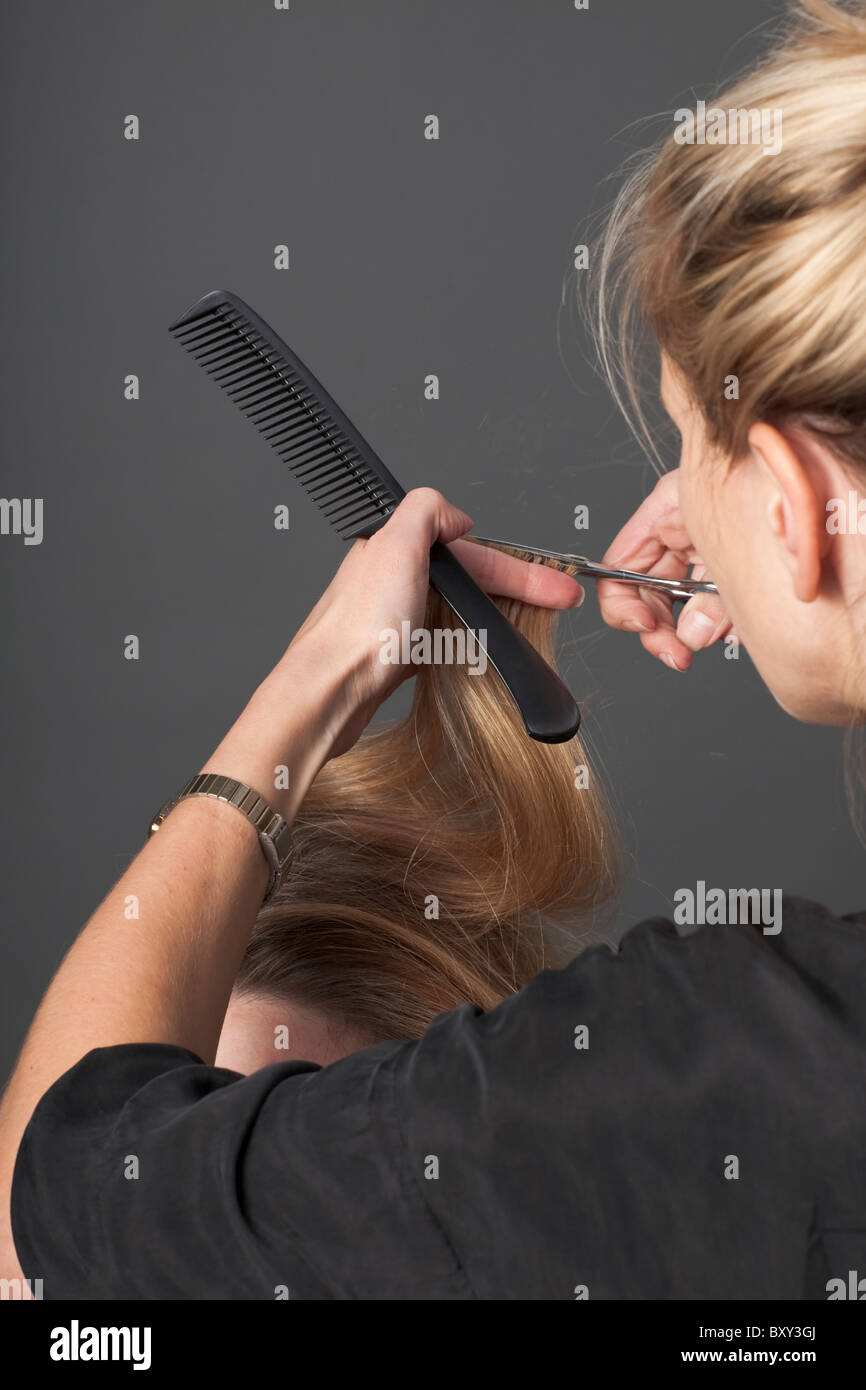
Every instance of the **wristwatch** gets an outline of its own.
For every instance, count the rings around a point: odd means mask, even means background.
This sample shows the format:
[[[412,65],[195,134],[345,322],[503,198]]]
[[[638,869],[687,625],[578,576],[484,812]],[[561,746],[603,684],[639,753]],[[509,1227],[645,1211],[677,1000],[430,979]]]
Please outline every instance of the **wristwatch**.
[[[172,809],[183,800],[192,796],[208,796],[227,802],[243,814],[256,829],[261,846],[271,870],[271,876],[263,902],[267,903],[276,893],[284,878],[292,857],[292,841],[290,825],[253,789],[234,779],[214,773],[200,773],[191,778],[177,794],[164,803],[152,821],[148,838],[158,830]]]

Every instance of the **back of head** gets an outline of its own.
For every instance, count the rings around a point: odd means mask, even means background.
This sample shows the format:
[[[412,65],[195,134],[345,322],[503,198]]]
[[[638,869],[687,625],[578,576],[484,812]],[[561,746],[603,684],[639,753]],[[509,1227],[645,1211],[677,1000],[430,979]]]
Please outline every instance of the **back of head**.
[[[682,374],[705,421],[710,442],[733,459],[742,454],[749,429],[755,422],[806,427],[853,464],[866,467],[866,241],[863,232],[866,203],[866,3],[794,0],[784,30],[764,61],[735,85],[678,124],[631,175],[618,198],[596,261],[594,323],[608,381],[653,453],[639,398],[634,346],[646,324]],[[736,378],[736,396],[724,387]]]
[[[262,910],[238,978],[238,990],[312,1006],[371,1041],[417,1037],[436,1015],[467,1002],[488,1010],[542,969],[571,955],[594,907],[612,895],[618,871],[615,838],[595,777],[582,775],[588,760],[579,740],[549,746],[532,742],[492,666],[481,676],[465,664],[420,666],[408,717],[362,738],[350,751],[325,766],[308,794],[294,826],[295,856],[291,872],[274,902]],[[499,602],[506,614],[550,661],[555,614],[513,600]],[[453,628],[453,613],[431,592],[425,624],[428,630]]]

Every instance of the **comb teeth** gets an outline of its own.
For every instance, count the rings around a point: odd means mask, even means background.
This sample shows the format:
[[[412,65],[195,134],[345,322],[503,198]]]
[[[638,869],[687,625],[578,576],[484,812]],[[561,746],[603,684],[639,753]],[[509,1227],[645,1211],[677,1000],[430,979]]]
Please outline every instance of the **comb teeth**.
[[[373,532],[388,517],[403,495],[403,490],[301,361],[250,311],[245,314],[231,295],[214,291],[171,327],[171,332],[244,413],[291,469],[343,540]]]

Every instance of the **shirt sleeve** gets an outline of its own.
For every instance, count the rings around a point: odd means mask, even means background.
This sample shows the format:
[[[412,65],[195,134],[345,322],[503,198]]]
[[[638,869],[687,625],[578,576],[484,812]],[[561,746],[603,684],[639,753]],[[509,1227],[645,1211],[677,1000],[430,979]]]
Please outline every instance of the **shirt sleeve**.
[[[154,1044],[132,1044],[93,1050],[53,1085],[35,1110],[18,1152],[11,1199],[14,1242],[26,1277],[42,1277],[44,1298],[219,1299],[463,1297],[464,1280],[408,1172],[394,1112],[394,1066],[401,1044],[373,1047],[323,1069],[304,1062],[275,1063],[247,1076],[207,1065],[185,1048]]]
[[[746,1298],[804,1297],[812,1216],[824,1200],[828,1222],[845,1227],[865,1216],[866,1139],[860,1101],[864,1063],[861,993],[852,983],[864,961],[863,930],[828,924],[806,934],[808,953],[790,916],[787,944],[741,927],[706,928],[682,938],[666,922],[641,923],[617,950],[594,946],[564,970],[546,971],[488,1014],[467,1005],[436,1020],[418,1042],[378,1045],[323,1068],[299,1062],[273,1064],[247,1077],[206,1065],[186,1049],[161,1045],[120,1046],[92,1051],[45,1093],[23,1138],[13,1183],[13,1230],[25,1277],[42,1277],[45,1298],[415,1299]],[[837,988],[825,963],[835,953],[839,963]]]

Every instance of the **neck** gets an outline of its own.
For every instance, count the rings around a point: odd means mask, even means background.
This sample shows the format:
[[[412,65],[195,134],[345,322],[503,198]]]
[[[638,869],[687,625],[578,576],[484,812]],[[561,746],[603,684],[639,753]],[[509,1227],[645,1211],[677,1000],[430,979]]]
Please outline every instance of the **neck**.
[[[215,1065],[246,1074],[276,1062],[302,1060],[325,1066],[370,1044],[370,1039],[362,1037],[358,1032],[307,1006],[263,996],[244,995],[232,993],[219,1042]]]

